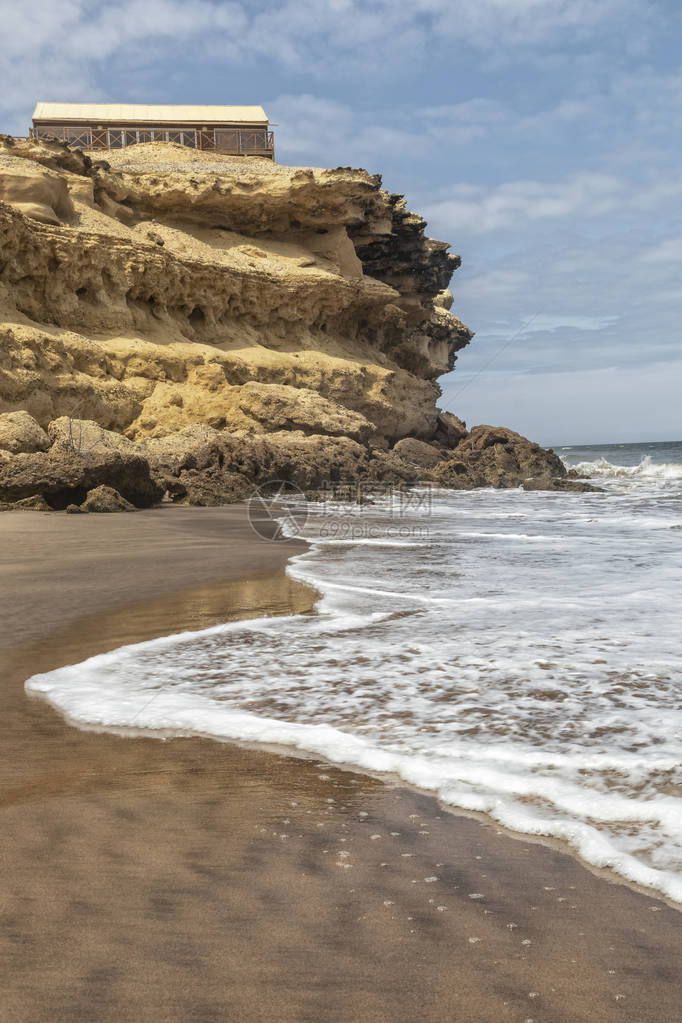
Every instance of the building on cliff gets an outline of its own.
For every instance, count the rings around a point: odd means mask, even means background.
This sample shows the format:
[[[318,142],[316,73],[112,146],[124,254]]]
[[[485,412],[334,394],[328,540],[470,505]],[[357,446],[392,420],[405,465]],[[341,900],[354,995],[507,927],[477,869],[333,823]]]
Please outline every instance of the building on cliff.
[[[119,149],[141,143],[157,141],[170,142],[201,150],[231,155],[254,155],[274,159],[274,142],[267,115],[261,106],[173,106],[167,105],[64,103],[38,102],[33,115],[31,136],[38,139],[57,138],[72,146],[88,150],[104,150]]]

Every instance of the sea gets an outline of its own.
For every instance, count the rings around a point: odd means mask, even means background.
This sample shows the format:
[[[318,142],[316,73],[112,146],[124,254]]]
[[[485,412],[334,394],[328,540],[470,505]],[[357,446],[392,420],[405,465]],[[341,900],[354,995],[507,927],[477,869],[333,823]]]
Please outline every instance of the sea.
[[[585,494],[502,490],[452,491],[427,488],[362,492],[360,503],[332,491],[312,505],[290,498],[270,506],[285,534],[306,537],[311,546],[289,563],[288,573],[319,592],[315,613],[241,621],[125,647],[27,680],[27,690],[44,698],[80,727],[149,731],[159,736],[197,734],[222,740],[262,743],[402,781],[436,796],[445,807],[484,814],[512,832],[559,841],[585,862],[682,904],[682,442],[556,448],[565,463],[602,490]]]

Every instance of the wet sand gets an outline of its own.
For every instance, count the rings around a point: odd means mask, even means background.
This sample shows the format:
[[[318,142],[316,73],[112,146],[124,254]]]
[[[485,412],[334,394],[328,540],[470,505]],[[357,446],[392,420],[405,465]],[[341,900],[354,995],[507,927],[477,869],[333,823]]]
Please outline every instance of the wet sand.
[[[11,513],[0,514],[0,681],[2,702],[0,784],[0,1020],[281,1021],[512,1021],[541,1023],[682,1020],[682,983],[679,973],[682,914],[659,900],[595,876],[565,852],[504,835],[496,826],[446,812],[430,797],[325,764],[198,739],[127,738],[72,729],[44,703],[23,694],[26,677],[122,644],[251,614],[311,610],[312,594],[283,575],[285,559],[300,547],[261,541],[250,532],[242,509],[163,508],[127,516],[76,516]]]

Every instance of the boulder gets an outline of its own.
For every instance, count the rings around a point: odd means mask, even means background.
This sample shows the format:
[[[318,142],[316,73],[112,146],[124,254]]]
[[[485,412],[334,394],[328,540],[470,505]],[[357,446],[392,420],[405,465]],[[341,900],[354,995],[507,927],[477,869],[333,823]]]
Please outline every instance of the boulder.
[[[94,421],[81,419],[67,416],[63,416],[49,423],[47,433],[50,442],[56,447],[70,450],[77,454],[83,454],[97,450],[113,450],[134,454],[139,453],[137,446],[124,435],[105,429]]]
[[[176,502],[207,505],[228,503],[245,498],[261,483],[278,480],[293,484],[306,491],[317,490],[328,483],[351,482],[368,476],[370,459],[366,448],[350,438],[306,434],[301,431],[284,430],[269,434],[249,434],[244,431],[232,433],[203,426],[195,426],[165,437],[146,440],[140,448],[148,459],[155,482]]]
[[[50,444],[49,437],[32,416],[27,411],[17,411],[0,414],[0,450],[6,451],[13,454],[46,450]]]
[[[377,450],[372,451],[368,469],[364,478],[369,481],[375,481],[385,484],[392,484],[415,483],[431,477],[431,470],[427,470],[403,459],[396,453],[395,448],[388,452]]]
[[[393,450],[403,461],[416,466],[428,469],[433,468],[448,456],[431,444],[412,438],[405,438],[396,443]]]
[[[117,490],[109,486],[101,485],[88,492],[86,499],[80,507],[80,511],[99,513],[130,512],[135,511],[135,506],[121,496]]]
[[[197,424],[164,436],[144,439],[137,449],[148,460],[153,476],[164,484],[170,478],[176,477],[185,470],[201,470],[215,465],[219,460],[221,432],[207,425]]]
[[[544,449],[508,428],[484,426],[476,426],[455,448],[452,458],[438,466],[434,471],[436,479],[444,486],[460,489],[490,486],[498,488],[512,488],[521,486],[528,479],[538,477],[549,480],[566,477],[566,469],[558,456],[549,449]]]
[[[237,436],[202,425],[196,425],[160,438],[151,438],[144,441],[141,448],[149,462],[153,478],[173,502],[205,506],[211,506],[235,502],[246,497],[252,492],[256,480],[269,464],[259,436]]]
[[[51,508],[62,510],[70,504],[82,504],[90,490],[103,484],[115,488],[128,501],[138,507],[147,507],[159,502],[164,491],[151,479],[148,462],[141,455],[109,450],[94,449],[85,454],[78,454],[71,450],[53,446],[50,450],[31,453],[21,453],[8,460],[0,461],[0,500],[12,503],[41,494]]]
[[[450,412],[439,411],[437,418],[437,427],[434,441],[441,443],[446,447],[451,449],[456,447],[467,435],[466,423]]]
[[[566,477],[561,478],[553,477],[546,474],[525,480],[522,485],[525,491],[552,491],[582,493],[591,492],[603,493],[603,489],[595,486],[585,481]]]
[[[42,495],[38,494],[17,501],[11,506],[15,509],[20,510],[31,510],[45,512],[49,512],[53,510]]]
[[[273,478],[292,483],[305,492],[327,485],[351,484],[356,481],[369,478],[369,455],[367,449],[351,438],[319,435],[307,435],[300,432],[283,432],[266,437],[262,449],[264,479]]]
[[[67,181],[64,176],[43,167],[37,166],[27,159],[2,165],[0,169],[0,200],[13,206],[24,215],[40,222],[57,226],[73,215],[74,209],[69,193]]]
[[[239,395],[239,406],[242,412],[259,422],[267,432],[283,430],[303,430],[310,433],[349,437],[360,442],[366,442],[377,429],[363,415],[342,406],[309,389],[278,384],[248,382],[241,387]]]

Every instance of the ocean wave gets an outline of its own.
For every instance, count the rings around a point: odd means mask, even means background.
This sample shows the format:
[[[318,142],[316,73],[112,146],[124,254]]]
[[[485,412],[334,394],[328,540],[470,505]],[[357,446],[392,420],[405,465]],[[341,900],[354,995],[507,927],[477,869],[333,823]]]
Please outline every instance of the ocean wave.
[[[324,509],[312,510],[304,532],[312,545],[289,562],[289,576],[311,584],[320,595],[316,615],[276,617],[229,624],[122,649],[28,680],[27,691],[43,697],[81,727],[186,734],[269,744],[404,780],[463,810],[483,812],[514,831],[564,840],[585,860],[682,902],[682,817],[679,799],[680,682],[682,647],[676,605],[682,582],[682,551],[671,533],[682,470],[677,463],[618,466],[602,459],[587,464],[596,476],[612,469],[608,500],[588,494],[584,501],[520,491],[438,493],[419,522],[429,525],[425,543],[395,542],[389,513],[376,506],[363,510],[381,535],[317,543]]]
[[[200,692],[142,691],[125,683],[126,667],[134,670],[135,654],[172,649],[174,642],[181,645],[189,639],[188,633],[90,658],[87,662],[33,677],[26,684],[27,691],[43,696],[73,723],[87,727],[151,731],[161,736],[192,735],[275,746],[322,758],[331,763],[391,776],[431,793],[452,807],[484,813],[512,831],[563,840],[592,866],[612,869],[625,879],[657,891],[682,904],[682,879],[672,871],[647,864],[611,840],[594,822],[645,823],[660,827],[679,839],[680,814],[675,801],[664,796],[644,799],[604,793],[531,769],[518,773],[519,763],[513,749],[479,750],[451,749],[445,757],[382,748],[364,736],[354,735],[330,724],[313,724],[288,721],[222,705]],[[610,757],[602,767],[621,770],[629,768],[627,757],[621,762]],[[272,626],[270,620],[232,626],[233,630]],[[215,635],[221,626],[194,635]],[[555,756],[552,766],[558,766],[563,758]],[[104,674],[110,685],[100,684]]]
[[[650,456],[644,456],[639,464],[632,466],[614,464],[602,457],[592,461],[583,461],[576,464],[567,464],[568,468],[574,470],[581,476],[591,478],[637,480],[639,479],[649,481],[682,480],[682,463],[654,463]]]

